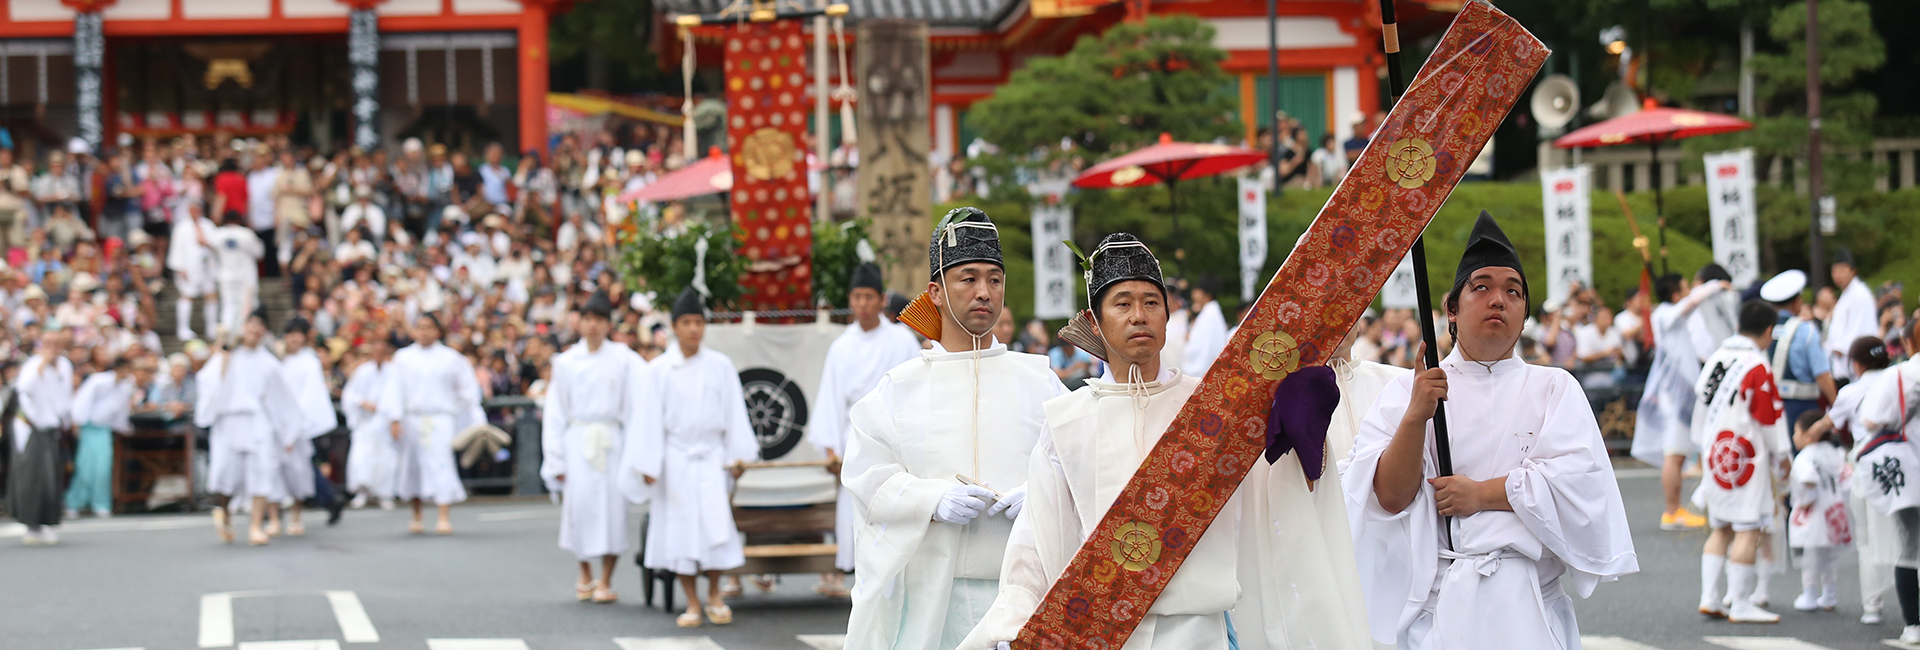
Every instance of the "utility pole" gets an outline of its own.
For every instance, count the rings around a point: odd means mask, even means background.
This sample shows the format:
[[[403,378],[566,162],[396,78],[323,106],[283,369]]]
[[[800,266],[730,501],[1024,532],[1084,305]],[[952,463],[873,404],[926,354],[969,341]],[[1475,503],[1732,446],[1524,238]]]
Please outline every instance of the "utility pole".
[[[1808,151],[1810,221],[1809,226],[1810,243],[1809,270],[1811,288],[1816,289],[1825,285],[1828,278],[1823,258],[1820,199],[1824,192],[1823,177],[1821,98],[1821,83],[1819,59],[1817,0],[1808,0],[1807,5],[1806,36],[1807,77],[1807,111],[1809,122]]]

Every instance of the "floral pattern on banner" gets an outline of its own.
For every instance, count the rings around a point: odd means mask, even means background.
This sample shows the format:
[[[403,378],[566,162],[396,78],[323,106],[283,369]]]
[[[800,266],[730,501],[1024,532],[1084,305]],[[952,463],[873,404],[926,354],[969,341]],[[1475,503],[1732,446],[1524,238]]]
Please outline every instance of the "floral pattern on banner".
[[[1121,648],[1175,573],[1194,545],[1185,541],[1205,532],[1264,450],[1265,420],[1275,386],[1292,371],[1325,363],[1319,351],[1336,347],[1465,173],[1454,161],[1479,153],[1501,117],[1506,116],[1549,52],[1515,20],[1484,3],[1467,3],[1402,100],[1276,276],[1178,416],[1062,574],[1013,644],[1014,649]]]
[[[767,23],[742,22],[725,28],[724,63],[728,111],[727,138],[734,182],[730,198],[733,218],[742,236],[739,251],[758,269],[741,277],[743,292],[740,308],[762,311],[811,308],[811,207],[804,140],[808,114],[806,48],[798,20],[779,20]]]

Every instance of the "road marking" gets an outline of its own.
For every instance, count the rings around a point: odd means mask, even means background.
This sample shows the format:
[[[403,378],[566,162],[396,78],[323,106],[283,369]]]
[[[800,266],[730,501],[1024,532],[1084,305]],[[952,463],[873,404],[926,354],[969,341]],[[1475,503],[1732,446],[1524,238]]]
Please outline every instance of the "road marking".
[[[706,636],[692,637],[632,638],[617,638],[613,640],[621,650],[724,650],[724,648]]]
[[[481,513],[475,516],[476,521],[485,522],[495,522],[557,517],[561,512],[559,508],[546,508],[535,510],[527,510]]]
[[[103,649],[100,650],[145,650],[144,648],[138,647],[131,647],[127,648]]]
[[[1884,645],[1899,648],[1911,650],[1917,646],[1904,643],[1896,639],[1886,639],[1882,641]]]
[[[1705,642],[1736,650],[1833,650],[1827,647],[1804,642],[1794,638],[1776,637],[1716,637],[1710,636],[1704,638]]]
[[[380,638],[361,602],[353,591],[327,591],[326,594],[345,641],[349,643],[378,643]]]
[[[176,530],[201,527],[207,524],[206,520],[199,517],[170,516],[159,518],[117,518],[110,520],[74,521],[54,528],[62,535],[77,533],[108,532],[130,532]],[[26,530],[25,525],[14,523],[0,526],[0,539],[19,538],[23,536]]]
[[[198,646],[202,648],[228,647],[234,645],[234,635],[232,605],[233,593],[204,594],[201,599]]]
[[[326,640],[303,640],[247,642],[239,644],[238,650],[341,650],[338,641],[328,639]]]
[[[1581,644],[1584,650],[1659,650],[1661,649],[1617,636],[1581,636]]]
[[[796,635],[799,641],[816,650],[843,650],[845,643],[846,635],[842,634],[832,635],[804,635]],[[1610,650],[1606,648],[1596,648],[1593,650]]]
[[[429,650],[529,650],[529,646],[522,639],[429,639],[427,642]]]

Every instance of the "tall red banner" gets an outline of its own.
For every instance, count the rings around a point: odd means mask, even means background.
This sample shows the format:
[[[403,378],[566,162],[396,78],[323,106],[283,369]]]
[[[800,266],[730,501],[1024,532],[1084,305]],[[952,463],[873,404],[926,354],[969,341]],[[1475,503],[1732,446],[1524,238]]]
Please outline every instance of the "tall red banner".
[[[742,277],[743,296],[741,308],[762,311],[811,308],[811,198],[809,194],[804,136],[807,126],[807,89],[806,49],[799,20],[778,20],[765,23],[741,22],[726,28],[725,61],[728,140],[734,182],[730,204],[734,222],[744,234],[739,250],[756,268]]]

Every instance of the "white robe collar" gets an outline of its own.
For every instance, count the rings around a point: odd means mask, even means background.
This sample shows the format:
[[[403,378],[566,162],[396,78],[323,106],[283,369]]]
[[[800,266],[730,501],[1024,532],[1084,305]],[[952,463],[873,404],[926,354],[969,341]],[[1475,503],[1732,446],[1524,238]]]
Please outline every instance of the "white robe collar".
[[[948,352],[936,340],[932,349],[920,351],[923,361],[930,363],[950,361],[970,360],[976,358],[976,353],[972,351]],[[996,341],[990,347],[977,351],[978,358],[987,358],[1001,355],[1009,352],[1005,346]]]
[[[1490,374],[1499,375],[1524,369],[1528,364],[1516,355],[1511,355],[1488,366],[1486,363],[1469,360],[1463,356],[1457,344],[1453,351],[1441,361],[1441,367],[1446,370],[1458,373],[1476,373],[1482,375]]]

